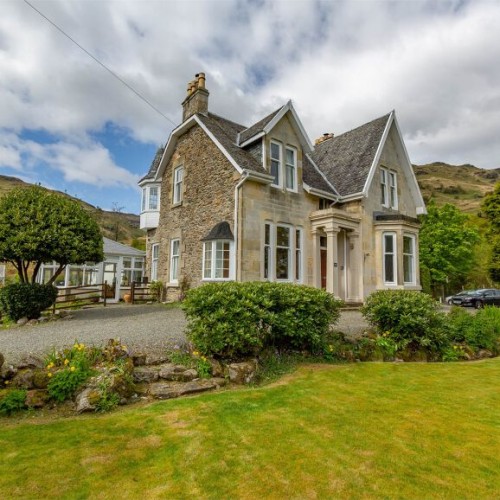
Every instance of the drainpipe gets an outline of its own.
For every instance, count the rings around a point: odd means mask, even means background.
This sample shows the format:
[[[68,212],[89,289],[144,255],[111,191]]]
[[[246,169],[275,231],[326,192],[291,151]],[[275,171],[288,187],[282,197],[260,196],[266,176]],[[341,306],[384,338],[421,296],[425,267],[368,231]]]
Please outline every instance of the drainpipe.
[[[240,261],[238,253],[239,249],[238,220],[239,196],[239,190],[240,188],[248,178],[249,172],[245,170],[243,173],[242,177],[236,185],[235,188],[235,193],[234,197],[235,201],[234,214],[234,233],[235,237],[234,252],[236,262],[235,263],[235,280],[238,281],[238,271],[240,268]]]

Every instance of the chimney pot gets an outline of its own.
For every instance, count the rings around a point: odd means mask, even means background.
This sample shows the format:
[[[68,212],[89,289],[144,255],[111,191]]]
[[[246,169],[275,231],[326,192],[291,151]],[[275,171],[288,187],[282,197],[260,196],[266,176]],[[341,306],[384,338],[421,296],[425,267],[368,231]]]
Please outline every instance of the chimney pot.
[[[190,116],[197,113],[206,114],[208,111],[208,101],[209,93],[205,86],[205,73],[200,72],[195,75],[195,79],[189,82],[187,88],[187,95],[182,104],[183,108],[183,121],[187,120]]]

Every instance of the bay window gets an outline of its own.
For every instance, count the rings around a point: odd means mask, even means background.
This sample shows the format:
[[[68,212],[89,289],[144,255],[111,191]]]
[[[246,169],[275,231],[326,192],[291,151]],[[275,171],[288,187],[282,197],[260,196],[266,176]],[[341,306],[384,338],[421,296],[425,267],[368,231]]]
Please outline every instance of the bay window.
[[[415,235],[403,235],[403,279],[405,284],[416,284],[415,265]]]
[[[383,269],[384,283],[390,285],[395,285],[397,282],[397,264],[396,241],[396,233],[383,233]]]
[[[231,268],[232,241],[226,240],[213,240],[211,241],[205,241],[203,245],[203,279],[208,280],[230,280],[232,272]]]
[[[159,210],[159,185],[150,185],[143,187],[142,192],[142,199],[141,210],[142,212]]]

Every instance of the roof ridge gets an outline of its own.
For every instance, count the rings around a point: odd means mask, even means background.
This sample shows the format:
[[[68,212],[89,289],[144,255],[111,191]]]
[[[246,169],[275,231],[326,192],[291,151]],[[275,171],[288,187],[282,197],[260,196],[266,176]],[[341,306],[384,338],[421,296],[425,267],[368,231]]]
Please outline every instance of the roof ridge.
[[[238,126],[239,127],[243,127],[243,128],[245,131],[247,127],[246,126],[224,117],[212,112],[208,112],[206,116],[210,117],[211,116],[216,118],[221,119],[228,122]]]
[[[393,111],[390,111],[390,112],[371,120],[363,124],[346,131],[338,135],[334,135],[333,139],[335,140],[336,139],[354,131],[355,131],[382,119],[383,118],[389,119],[390,116]],[[324,141],[320,143],[316,146],[320,146],[329,141]]]

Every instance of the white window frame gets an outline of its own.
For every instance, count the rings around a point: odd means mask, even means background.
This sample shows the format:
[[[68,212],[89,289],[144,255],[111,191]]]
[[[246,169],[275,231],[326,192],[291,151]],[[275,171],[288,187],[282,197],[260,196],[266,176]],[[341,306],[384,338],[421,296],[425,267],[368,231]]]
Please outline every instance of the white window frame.
[[[160,244],[156,243],[151,245],[151,275],[150,277],[151,281],[157,281],[158,279],[158,270],[159,254],[159,250]]]
[[[202,260],[202,281],[230,281],[234,279],[234,243],[232,240],[224,239],[206,241],[203,243]],[[228,277],[217,277],[216,275],[219,268],[217,268],[217,244],[229,244],[229,260]],[[205,266],[207,261],[206,257],[207,250],[210,250],[210,267]]]
[[[181,204],[183,200],[183,190],[184,170],[184,166],[179,166],[174,169],[173,174],[173,204],[176,205]]]
[[[381,198],[381,202],[382,206],[387,207],[388,207],[388,202],[389,198],[388,194],[388,180],[387,178],[388,174],[387,169],[381,167],[380,172],[380,176]]]
[[[303,233],[302,228],[295,228],[294,232],[295,236],[295,247],[294,251],[295,257],[295,263],[294,278],[297,283],[303,283]]]
[[[396,172],[392,171],[388,171],[388,190],[389,198],[388,200],[390,208],[397,210],[398,206],[397,185],[397,177]]]
[[[416,285],[416,235],[408,233],[404,233],[403,236],[403,283],[406,285]],[[407,282],[405,275],[405,260],[409,258],[410,266],[411,280]],[[411,242],[411,253],[405,253],[405,238],[408,238]]]
[[[176,238],[171,240],[170,247],[170,260],[169,279],[169,283],[174,283],[174,284],[178,283],[179,272],[180,256],[181,252],[180,245],[180,238]],[[177,251],[175,251],[175,246],[177,246]]]
[[[159,211],[160,203],[160,186],[157,184],[153,185],[149,185],[142,188],[142,196],[141,211],[142,213],[150,211],[154,211],[155,212]],[[152,190],[156,190],[156,195],[155,197],[156,201],[156,205],[153,207],[151,202],[152,198]]]
[[[261,275],[263,280],[275,282],[302,282],[303,278],[304,261],[303,240],[303,231],[301,227],[297,227],[286,223],[274,223],[267,220],[263,226],[262,241],[262,256]],[[277,278],[277,254],[279,248],[287,249],[288,253],[288,278]],[[289,230],[289,238],[287,247],[277,245],[277,232],[280,227],[285,228]],[[296,242],[297,234],[299,234],[300,248],[297,248]],[[269,237],[266,241],[266,228],[268,228],[268,233]],[[297,274],[297,262],[299,262],[299,274]],[[266,266],[266,253],[268,257]],[[297,255],[300,259],[297,261]]]
[[[382,235],[382,246],[383,250],[382,255],[383,260],[382,264],[383,272],[383,280],[385,285],[397,285],[398,277],[397,254],[398,256],[397,247],[397,232],[383,232]],[[388,281],[387,278],[386,259],[386,255],[392,255],[393,259],[393,273],[394,281]],[[393,249],[391,253],[387,252],[386,247],[386,237],[391,237],[393,242]]]
[[[282,148],[282,144],[276,141],[270,141],[270,169],[269,171],[272,176],[273,165],[273,161],[277,163],[277,172],[278,182],[276,183],[274,179],[270,186],[281,188],[282,184],[282,167],[283,159]],[[279,158],[273,157],[273,146],[278,146]]]
[[[298,188],[297,187],[297,151],[295,148],[287,146],[285,149],[285,159],[284,157],[285,163],[284,180],[287,191],[297,192]],[[288,163],[288,152],[292,152],[293,161],[292,163]],[[289,178],[288,173],[290,169],[292,173],[291,177],[292,183],[291,187],[288,182]]]
[[[381,166],[380,171],[381,201],[382,206],[396,210],[398,209],[397,181],[397,172],[388,169]]]

